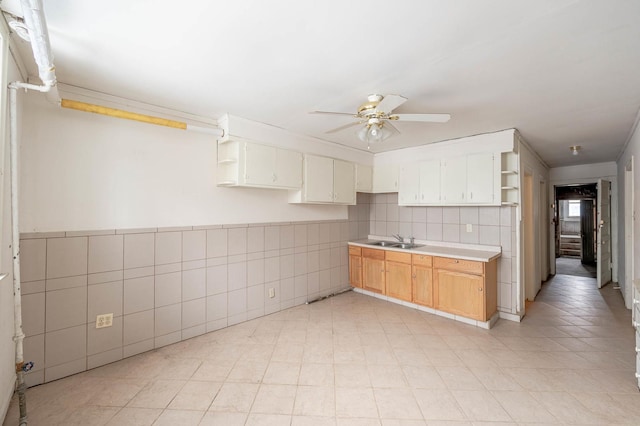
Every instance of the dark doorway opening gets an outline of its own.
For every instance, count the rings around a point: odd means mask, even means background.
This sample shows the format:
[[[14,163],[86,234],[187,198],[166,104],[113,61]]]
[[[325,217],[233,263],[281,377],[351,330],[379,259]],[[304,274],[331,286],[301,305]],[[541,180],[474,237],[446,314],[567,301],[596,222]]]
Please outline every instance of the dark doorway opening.
[[[589,277],[596,277],[597,265],[596,266],[597,250],[596,238],[597,234],[596,206],[597,192],[597,184],[590,184],[559,186],[555,186],[555,232],[556,274],[573,275]]]

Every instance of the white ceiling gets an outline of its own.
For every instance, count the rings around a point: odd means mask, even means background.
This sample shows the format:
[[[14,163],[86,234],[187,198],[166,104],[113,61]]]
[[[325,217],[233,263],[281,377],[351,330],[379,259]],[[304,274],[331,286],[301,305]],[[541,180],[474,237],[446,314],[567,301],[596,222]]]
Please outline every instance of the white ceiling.
[[[628,138],[640,106],[640,1],[510,0],[384,0],[265,1],[157,0],[111,0],[107,2],[80,0],[44,0],[59,82],[195,114],[216,118],[228,113],[356,148],[367,150],[352,128],[332,135],[324,132],[349,122],[350,117],[309,115],[310,110],[354,112],[370,93],[395,93],[410,99],[394,112],[445,112],[453,114],[449,123],[396,123],[402,134],[371,148],[374,153],[515,127],[551,167],[615,160]],[[571,156],[570,145],[582,145],[580,156]],[[3,8],[16,1],[4,0]]]

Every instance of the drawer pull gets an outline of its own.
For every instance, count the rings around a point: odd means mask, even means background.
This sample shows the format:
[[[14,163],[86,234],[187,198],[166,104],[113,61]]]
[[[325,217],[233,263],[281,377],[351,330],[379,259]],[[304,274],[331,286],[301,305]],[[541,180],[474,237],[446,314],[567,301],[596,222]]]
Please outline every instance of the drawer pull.
[[[454,263],[457,264],[460,262],[458,260],[454,260]]]
[[[635,377],[638,379],[640,379],[640,373],[635,373]]]
[[[635,349],[636,353],[640,353],[640,347],[636,347]]]

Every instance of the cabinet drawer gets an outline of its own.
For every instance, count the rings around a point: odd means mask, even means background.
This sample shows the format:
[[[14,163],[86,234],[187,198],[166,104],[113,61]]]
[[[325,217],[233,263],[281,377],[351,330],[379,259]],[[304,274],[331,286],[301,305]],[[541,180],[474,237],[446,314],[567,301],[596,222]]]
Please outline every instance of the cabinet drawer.
[[[414,265],[418,265],[422,266],[431,267],[433,262],[433,257],[429,255],[423,255],[413,254],[412,257],[412,261]]]
[[[362,248],[360,247],[353,246],[349,246],[349,254],[352,255],[360,256],[362,253]]]
[[[362,248],[362,256],[368,258],[380,260],[384,260],[385,258],[385,251],[383,250],[371,249],[366,248]]]
[[[483,262],[473,261],[460,259],[439,257],[434,257],[434,267],[440,269],[444,269],[475,274],[483,274],[484,270]]]
[[[386,251],[386,260],[389,261],[403,263],[411,264],[411,254],[409,253],[405,253],[390,251]]]

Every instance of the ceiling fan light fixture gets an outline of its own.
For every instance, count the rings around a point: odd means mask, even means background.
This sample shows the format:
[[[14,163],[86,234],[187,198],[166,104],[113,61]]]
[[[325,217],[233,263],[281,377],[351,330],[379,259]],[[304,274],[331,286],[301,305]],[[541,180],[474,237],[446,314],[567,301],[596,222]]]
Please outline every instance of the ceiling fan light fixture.
[[[577,145],[569,147],[570,151],[571,149],[572,155],[576,156],[578,155],[581,148],[581,146],[580,145]]]
[[[393,135],[393,132],[391,131],[383,125],[385,123],[377,121],[379,122],[372,122],[368,123],[357,132],[358,138],[364,142],[367,142],[367,148],[370,149],[370,145],[378,143],[383,141],[387,139]]]

